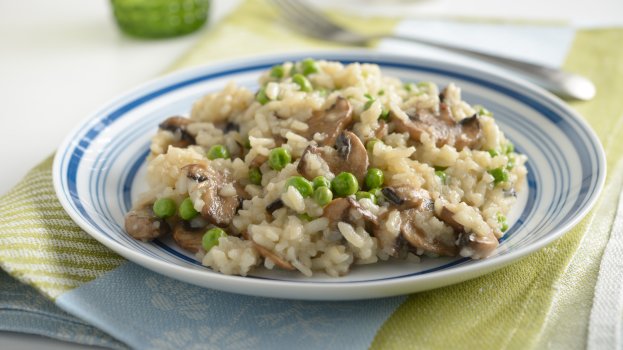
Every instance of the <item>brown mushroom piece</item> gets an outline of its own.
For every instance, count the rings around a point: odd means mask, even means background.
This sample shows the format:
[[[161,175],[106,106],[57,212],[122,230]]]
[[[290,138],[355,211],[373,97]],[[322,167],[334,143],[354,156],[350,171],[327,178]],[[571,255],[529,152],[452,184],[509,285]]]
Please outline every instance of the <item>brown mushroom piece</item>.
[[[392,211],[387,211],[378,217],[378,225],[375,225],[372,231],[374,235],[378,240],[380,247],[392,257],[398,257],[403,249],[405,241],[400,233],[394,234],[388,230],[384,224],[387,220]]]
[[[259,253],[261,255],[265,258],[270,260],[276,265],[284,269],[289,270],[293,270],[295,269],[293,265],[272,251],[262,246],[255,242],[253,242],[254,246]]]
[[[250,167],[253,168],[258,168],[264,164],[268,159],[268,156],[260,154],[258,154],[251,160]]]
[[[297,169],[300,174],[310,180],[319,175],[318,170],[308,164],[314,156],[318,162],[325,163],[323,167],[330,171],[336,175],[342,172],[350,172],[355,176],[360,184],[363,183],[365,175],[369,165],[368,154],[365,147],[357,135],[349,131],[343,131],[336,139],[334,148],[326,147],[318,147],[311,145],[306,148],[300,159]]]
[[[386,187],[381,190],[384,197],[398,209],[403,210],[414,208],[425,208],[428,210],[432,210],[432,204],[430,193],[424,189],[412,187],[413,186],[397,186],[395,187]]]
[[[349,131],[344,131],[337,137],[335,145],[335,155],[327,155],[325,158],[333,173],[337,175],[342,172],[350,172],[355,176],[360,184],[362,184],[369,165],[368,153],[364,145],[357,135]]]
[[[148,204],[130,211],[125,217],[124,225],[127,233],[134,238],[138,240],[147,241],[152,240],[171,231],[170,230],[170,226],[166,221],[157,217],[153,212],[150,205]]]
[[[210,165],[195,164],[191,164],[184,167],[183,168],[186,173],[187,178],[195,182],[194,186],[189,186],[189,190],[201,192],[201,198],[204,204],[201,210],[201,215],[210,222],[215,225],[221,227],[226,227],[231,223],[240,205],[239,189],[232,195],[224,196],[219,193],[226,185],[231,185],[235,187],[235,182],[229,179],[229,173],[215,170]]]
[[[205,232],[205,228],[193,228],[189,226],[187,222],[180,221],[175,225],[172,236],[174,240],[180,247],[193,253],[196,253],[202,246],[202,239]]]
[[[333,145],[339,134],[348,127],[352,121],[352,107],[347,99],[340,96],[332,106],[326,110],[314,112],[311,117],[307,120],[308,127],[307,131],[303,136],[311,140],[316,133],[320,133],[325,135],[325,137],[322,141],[321,145]]]
[[[350,197],[343,198],[338,198],[333,200],[323,208],[323,216],[329,220],[329,225],[332,229],[336,228],[338,222],[347,222],[351,221],[351,210],[353,210],[363,217],[365,221],[369,222],[374,225],[378,225],[378,217],[374,214],[360,205],[357,201]]]
[[[401,233],[405,240],[413,247],[422,249],[425,251],[445,256],[456,256],[458,252],[458,249],[454,242],[446,242],[436,237],[431,238],[420,224],[422,216],[432,218],[433,214],[432,211],[424,212],[426,209],[415,209],[402,210],[400,214],[401,218]],[[423,215],[418,215],[418,212],[425,214]]]
[[[166,120],[159,124],[159,129],[168,131],[174,134],[174,135],[178,141],[172,144],[174,147],[178,147],[182,148],[187,147],[190,145],[196,144],[195,136],[188,132],[187,127],[191,122],[191,120],[187,118],[179,116],[174,116],[166,119]]]
[[[433,204],[429,192],[423,189],[410,186],[398,186],[396,187],[387,187],[383,188],[382,192],[384,196],[391,204],[391,208],[398,209],[401,220],[400,232],[402,236],[411,247],[418,248],[440,255],[451,256],[457,255],[458,251],[453,241],[439,239],[433,235],[428,235],[422,221],[430,219],[434,216],[433,209]],[[388,233],[384,231],[382,225],[374,232],[378,239],[386,245],[400,243],[389,241],[388,237]],[[397,241],[398,237],[393,240]]]
[[[439,115],[436,115],[427,110],[415,113],[410,115],[408,120],[404,120],[393,113],[391,115],[391,119],[395,126],[396,131],[401,132],[407,132],[411,139],[421,143],[421,135],[425,133],[429,134],[434,140],[437,147],[441,147],[447,144],[454,147],[459,151],[466,147],[469,148],[475,148],[479,145],[481,136],[481,131],[479,118],[477,114],[457,122],[453,119],[450,107],[444,103],[440,103]]]
[[[483,236],[478,235],[475,233],[468,233],[463,225],[456,221],[454,218],[455,212],[444,206],[438,216],[438,218],[453,228],[459,235],[458,241],[458,245],[462,252],[466,248],[465,255],[469,256],[474,259],[484,258],[488,256],[498,247],[499,243],[492,230],[488,232]]]
[[[253,245],[260,255],[267,259],[271,260],[274,264],[284,269],[289,270],[295,270],[294,266],[289,262],[284,259],[274,252],[250,239],[248,232],[244,231],[243,230],[242,235],[245,240],[250,240],[253,244]]]
[[[381,139],[383,139],[383,137],[387,136],[388,132],[388,125],[384,120],[380,120],[382,121],[379,121],[379,126],[374,132],[374,137],[380,140]]]

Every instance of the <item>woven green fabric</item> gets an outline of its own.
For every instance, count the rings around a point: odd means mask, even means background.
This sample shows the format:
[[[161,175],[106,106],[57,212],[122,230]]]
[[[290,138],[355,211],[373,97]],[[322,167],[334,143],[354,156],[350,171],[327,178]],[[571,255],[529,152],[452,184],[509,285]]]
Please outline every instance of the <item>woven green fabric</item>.
[[[61,294],[96,278],[104,273],[113,269],[125,260],[102,245],[79,228],[64,211],[55,194],[53,186],[51,169],[53,158],[50,157],[28,173],[26,177],[8,193],[0,198],[0,263],[0,267],[19,280],[33,286],[52,300]]]

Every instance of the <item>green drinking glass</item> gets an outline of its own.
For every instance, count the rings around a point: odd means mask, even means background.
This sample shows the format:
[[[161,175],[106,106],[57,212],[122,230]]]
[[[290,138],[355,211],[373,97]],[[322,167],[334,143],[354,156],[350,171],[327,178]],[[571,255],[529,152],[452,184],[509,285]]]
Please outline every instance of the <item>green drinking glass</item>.
[[[209,12],[210,0],[111,0],[114,17],[118,25],[123,32],[133,36],[145,38],[161,38],[178,36],[193,32],[203,26],[207,20]]]

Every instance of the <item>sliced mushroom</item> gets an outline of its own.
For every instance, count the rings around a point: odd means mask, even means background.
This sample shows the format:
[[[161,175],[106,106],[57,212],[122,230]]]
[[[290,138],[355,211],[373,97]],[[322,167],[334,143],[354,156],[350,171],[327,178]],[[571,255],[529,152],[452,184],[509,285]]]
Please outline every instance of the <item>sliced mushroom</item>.
[[[401,231],[402,235],[410,245],[416,248],[420,248],[428,252],[446,256],[456,256],[458,252],[458,249],[454,242],[445,242],[435,237],[430,237],[422,226],[418,217],[418,212],[428,214],[429,218],[433,217],[432,211],[426,212],[421,209],[409,209],[400,212],[401,220],[402,220]]]
[[[276,265],[284,269],[291,270],[295,269],[293,265],[289,262],[279,256],[279,255],[253,241],[254,246],[259,253],[265,258],[270,260]]]
[[[168,131],[174,134],[177,140],[172,146],[177,147],[183,148],[191,145],[196,144],[195,135],[190,134],[187,129],[187,127],[191,122],[191,120],[187,118],[179,116],[173,116],[159,124],[159,129]]]
[[[448,87],[444,87],[441,91],[440,93],[439,91],[438,97],[440,102],[444,102],[446,97]]]
[[[287,139],[284,137],[278,134],[274,134],[273,137],[276,147],[280,147],[281,146],[285,143],[287,143]]]
[[[150,205],[146,205],[139,208],[131,210],[125,217],[125,221],[124,224],[126,232],[135,239],[144,241],[148,241],[170,232],[170,227],[168,223],[162,219],[158,218],[153,212]]]
[[[455,142],[454,146],[459,151],[466,147],[469,148],[473,148],[478,145],[481,134],[480,122],[479,119],[478,114],[475,114],[470,117],[462,119],[457,123],[460,127],[461,132],[455,135]]]
[[[451,241],[445,241],[435,237],[435,234],[427,234],[426,227],[423,222],[434,217],[433,211],[434,207],[429,192],[423,189],[410,186],[398,186],[396,187],[385,187],[382,191],[383,195],[390,203],[391,210],[398,210],[400,217],[400,231],[401,235],[412,248],[420,248],[426,251],[441,255],[451,256],[455,256],[458,252],[453,240]],[[375,228],[374,234],[385,247],[389,244],[393,244],[398,248],[400,242],[397,237],[391,240],[391,233],[386,230],[382,224]],[[385,222],[385,219],[380,219],[381,223]],[[397,253],[398,249],[392,252]]]
[[[323,208],[323,217],[327,218],[332,226],[338,223],[336,222],[344,221],[348,214],[348,210],[350,209],[350,202],[345,198],[338,198],[333,200]]]
[[[301,157],[297,169],[299,173],[310,180],[319,175],[322,175],[328,171],[336,175],[342,172],[351,172],[361,184],[363,182],[369,163],[368,155],[364,145],[359,138],[353,133],[349,131],[344,131],[336,137],[335,148],[325,147],[308,146]]]
[[[399,186],[395,187],[386,187],[381,190],[386,199],[393,204],[393,206],[401,210],[412,209],[410,208],[432,210],[432,204],[430,193],[423,189],[410,186]]]
[[[279,198],[274,201],[270,203],[266,206],[266,211],[271,214],[275,211],[284,207],[285,204],[284,203],[281,199],[282,198]]]
[[[251,160],[250,167],[253,168],[258,168],[262,165],[268,160],[268,156],[259,154],[252,159],[254,160]]]
[[[452,116],[450,107],[444,103],[440,103],[440,115],[436,115],[428,111],[423,111],[409,116],[409,120],[405,121],[392,113],[392,119],[398,132],[405,132],[409,133],[410,138],[421,143],[421,135],[425,133],[429,134],[435,141],[437,148],[446,145],[454,146],[459,151],[466,147],[471,148],[475,148],[479,145],[481,133],[480,124],[477,113],[471,117],[456,122]]]
[[[291,270],[295,269],[293,265],[289,262],[281,257],[276,253],[263,246],[262,246],[251,239],[247,231],[243,231],[241,234],[245,240],[250,240],[253,244],[255,248],[258,252],[261,255],[265,258],[270,260],[276,265],[284,269]]]
[[[342,172],[350,172],[355,176],[360,184],[362,184],[369,165],[368,153],[365,147],[359,138],[353,133],[349,131],[346,131],[337,136],[334,153],[330,149],[324,148],[323,157],[329,166],[332,172],[337,175]]]
[[[333,200],[323,208],[323,216],[329,220],[329,226],[334,230],[338,222],[349,222],[353,220],[350,211],[353,210],[363,217],[365,221],[369,222],[375,225],[378,225],[378,219],[376,215],[364,208],[356,201],[350,197],[343,198],[338,198]]]
[[[443,221],[450,226],[456,231],[463,232],[465,232],[465,229],[463,225],[457,222],[454,218],[454,212],[444,206],[441,211],[439,216],[439,219]]]
[[[180,221],[175,226],[172,236],[174,240],[180,247],[193,253],[196,253],[202,246],[202,239],[205,232],[205,228],[191,228],[186,222]]]
[[[379,127],[374,131],[374,134],[375,138],[380,139],[381,139],[386,136],[387,136],[388,132],[388,124],[383,120],[382,119],[379,123]]]
[[[313,145],[309,145],[304,151],[301,157],[297,166],[297,170],[301,175],[310,180],[317,176],[325,176],[329,173],[332,173],[328,163],[324,158],[323,148],[318,147]]]
[[[316,133],[320,133],[326,135],[322,142],[322,145],[333,145],[336,139],[341,132],[345,130],[352,121],[352,108],[348,100],[342,97],[338,97],[334,105],[327,109],[327,110],[314,112],[311,117],[307,120],[308,128],[305,137],[311,140]]]
[[[374,226],[372,231],[374,235],[378,240],[380,248],[388,254],[393,257],[398,257],[403,249],[405,241],[399,231],[398,233],[390,232],[385,225],[392,211],[387,211],[378,217],[378,225]]]
[[[227,122],[223,128],[223,132],[226,134],[233,131],[238,132],[240,131],[240,126],[236,123],[230,121],[228,122]]]
[[[497,239],[492,231],[487,232],[484,236],[466,232],[465,227],[454,219],[455,213],[450,209],[444,205],[438,217],[447,224],[452,227],[459,236],[458,241],[458,245],[461,249],[461,255],[470,257],[474,259],[480,259],[488,256],[496,249],[499,244]]]
[[[215,170],[210,165],[196,164],[190,164],[183,168],[186,173],[187,178],[193,181],[189,186],[189,192],[198,191],[204,204],[201,210],[201,215],[206,219],[213,224],[221,227],[225,227],[229,225],[233,219],[240,205],[240,197],[237,193],[227,196],[219,195],[220,190],[227,185],[233,185],[235,189],[235,182],[229,179],[229,173]]]

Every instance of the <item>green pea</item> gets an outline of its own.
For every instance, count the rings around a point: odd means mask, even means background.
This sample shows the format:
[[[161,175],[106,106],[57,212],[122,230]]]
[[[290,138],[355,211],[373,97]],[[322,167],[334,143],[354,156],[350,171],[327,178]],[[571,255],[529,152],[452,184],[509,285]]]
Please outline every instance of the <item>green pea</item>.
[[[292,77],[292,81],[299,86],[300,90],[306,92],[311,92],[313,89],[311,83],[304,75],[297,73]]]
[[[492,158],[499,155],[499,153],[494,149],[489,149],[488,152]]]
[[[311,196],[314,191],[312,183],[303,177],[301,176],[294,176],[289,178],[286,182],[285,186],[286,190],[291,186],[295,188],[303,197],[307,197]]]
[[[226,147],[222,145],[218,144],[217,145],[213,145],[209,150],[207,154],[208,159],[213,160],[219,158],[227,159],[231,157]]]
[[[505,147],[504,153],[509,154],[514,152],[514,144],[512,142],[508,141]]]
[[[435,171],[444,171],[448,168],[447,167],[441,166],[434,166]]]
[[[303,60],[300,65],[302,70],[303,75],[307,76],[307,75],[319,72],[319,66],[313,59],[309,58],[304,60]]]
[[[324,186],[320,186],[314,190],[313,197],[314,201],[320,206],[323,207],[331,202],[333,198],[333,194],[332,192],[328,187]]]
[[[382,96],[386,93],[385,92],[383,89],[378,92],[378,96]]]
[[[269,154],[269,166],[273,169],[279,171],[286,167],[291,161],[291,156],[289,152],[285,148],[281,147],[278,147],[271,150]]]
[[[312,180],[313,188],[316,189],[323,186],[329,188],[330,186],[330,181],[326,178],[323,176],[317,176]]]
[[[385,121],[389,120],[390,111],[384,107],[382,107],[382,110],[380,116],[379,114],[379,119],[381,120],[385,120]]]
[[[383,184],[384,182],[384,175],[383,171],[377,168],[369,168],[365,176],[364,180],[365,184],[368,189],[380,188]]]
[[[419,90],[423,89],[430,90],[433,84],[432,82],[422,81],[424,82],[418,82],[416,85],[418,89]]]
[[[443,171],[437,170],[436,172],[435,170],[435,175],[439,177],[443,185],[447,183],[447,174]]]
[[[508,161],[506,167],[507,170],[511,170],[515,165],[515,157],[511,154],[509,155],[508,156]]]
[[[500,167],[501,168],[497,168],[487,171],[494,177],[494,181],[495,185],[500,184],[498,183],[504,182],[508,180],[508,173],[504,168]]]
[[[257,185],[261,185],[262,178],[262,174],[260,170],[259,169],[254,167],[249,170],[249,180],[251,184]]]
[[[154,202],[152,209],[155,215],[160,218],[167,218],[175,215],[176,211],[176,204],[174,200],[169,198],[160,198]]]
[[[270,100],[266,94],[265,91],[265,87],[263,87],[259,89],[256,95],[256,101],[258,101],[261,105],[265,105],[266,103],[270,102]]]
[[[404,84],[404,89],[408,92],[412,92],[416,90],[417,88],[415,84],[411,82],[412,83],[408,83]]]
[[[356,178],[352,173],[346,172],[340,172],[331,182],[331,188],[334,194],[339,197],[345,197],[356,193],[359,188],[358,182]]]
[[[493,116],[493,113],[489,111],[489,110],[480,105],[475,105],[474,104],[473,109],[476,110],[477,114],[483,116]]]
[[[377,204],[377,200],[375,195],[373,193],[364,191],[359,191],[354,195],[356,195],[356,199],[359,200],[363,198],[365,198],[369,199],[375,204]]]
[[[276,65],[271,68],[270,76],[274,78],[281,79],[285,74],[285,70],[283,66],[284,65]]]
[[[383,196],[382,189],[380,188],[376,188],[368,191],[369,192],[375,196],[377,202],[385,199],[384,194]]]
[[[303,213],[298,215],[298,218],[303,221],[308,222],[313,220],[313,217],[307,213]]]
[[[377,142],[381,142],[380,140],[376,138],[372,138],[366,142],[366,147],[367,151],[372,152],[373,152],[374,146]]]
[[[207,252],[213,247],[218,245],[219,244],[219,240],[221,237],[225,237],[228,235],[227,234],[223,229],[219,228],[212,228],[205,233],[202,238],[202,245],[203,249]]]
[[[498,213],[497,217],[498,223],[500,223],[501,224],[500,229],[503,232],[507,231],[509,227],[508,223],[507,222],[507,218],[503,215],[499,213]]]
[[[189,198],[187,198],[183,200],[178,209],[179,216],[184,220],[191,220],[196,217],[199,213],[195,209],[192,200]]]

